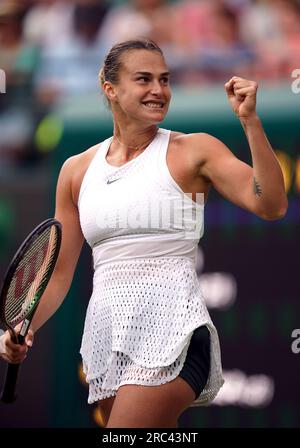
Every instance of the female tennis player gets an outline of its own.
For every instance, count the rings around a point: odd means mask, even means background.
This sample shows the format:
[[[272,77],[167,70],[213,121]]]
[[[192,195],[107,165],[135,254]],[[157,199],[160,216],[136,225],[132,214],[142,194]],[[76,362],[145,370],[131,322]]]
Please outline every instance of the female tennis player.
[[[100,72],[100,82],[113,116],[114,124],[113,136],[64,162],[58,179],[55,217],[63,224],[62,246],[55,270],[32,323],[32,331],[36,332],[59,307],[69,289],[84,239],[92,246],[94,267],[93,291],[88,305],[81,347],[83,366],[89,386],[88,403],[98,402],[105,419],[107,428],[176,427],[179,416],[190,406],[208,404],[214,399],[223,383],[218,336],[205,305],[195,269],[198,242],[203,233],[203,211],[210,187],[214,186],[226,199],[266,220],[280,219],[286,214],[287,203],[282,172],[256,112],[257,83],[234,75],[225,85],[229,103],[244,129],[252,155],[253,167],[240,161],[219,139],[205,133],[186,134],[157,127],[166,116],[171,98],[169,74],[161,49],[152,41],[136,40],[117,44],[110,51]],[[21,362],[28,348],[15,346],[6,332],[2,339],[2,357],[11,362]]]

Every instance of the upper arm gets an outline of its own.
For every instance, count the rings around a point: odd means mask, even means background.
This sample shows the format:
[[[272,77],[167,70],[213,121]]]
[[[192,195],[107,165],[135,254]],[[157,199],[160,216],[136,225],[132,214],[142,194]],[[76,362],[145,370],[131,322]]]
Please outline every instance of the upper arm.
[[[72,197],[72,180],[74,169],[76,162],[75,156],[68,159],[61,168],[57,184],[56,193],[56,197],[55,218],[62,223],[62,240],[61,247],[55,270],[58,275],[61,274],[66,281],[71,282],[84,240],[80,225],[78,209],[74,203]]]
[[[201,161],[199,174],[207,178],[221,195],[235,204],[247,210],[257,214],[258,207],[257,198],[253,191],[253,168],[236,157],[225,144],[216,138],[207,134],[199,135],[198,143],[201,145]]]

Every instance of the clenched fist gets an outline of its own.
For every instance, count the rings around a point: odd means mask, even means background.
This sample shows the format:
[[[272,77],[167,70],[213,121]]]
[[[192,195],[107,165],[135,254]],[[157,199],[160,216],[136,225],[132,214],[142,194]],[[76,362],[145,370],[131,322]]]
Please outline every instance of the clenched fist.
[[[225,88],[227,95],[229,101],[233,110],[238,117],[239,118],[249,118],[256,115],[256,97],[258,86],[257,82],[234,76],[225,84]]]

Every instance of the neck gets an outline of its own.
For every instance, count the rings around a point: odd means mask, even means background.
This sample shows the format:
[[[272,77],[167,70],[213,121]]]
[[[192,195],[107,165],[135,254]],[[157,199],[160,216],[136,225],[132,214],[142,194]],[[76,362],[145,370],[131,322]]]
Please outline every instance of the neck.
[[[129,132],[131,133],[117,132],[121,130],[115,129],[114,132],[114,137],[121,146],[130,150],[137,151],[145,147],[154,139],[156,135],[158,130],[158,126],[153,126],[149,129],[145,130],[141,132]]]

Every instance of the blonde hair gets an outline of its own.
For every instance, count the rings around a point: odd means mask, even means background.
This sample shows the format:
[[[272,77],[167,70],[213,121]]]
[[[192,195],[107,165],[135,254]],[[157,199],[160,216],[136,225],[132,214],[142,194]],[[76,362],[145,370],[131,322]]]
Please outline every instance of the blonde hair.
[[[100,86],[102,87],[105,81],[104,67],[102,67],[99,72],[98,78],[99,80]]]

